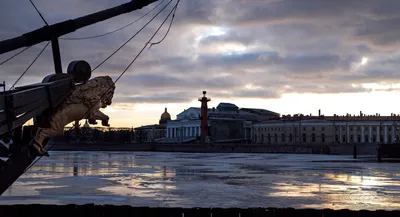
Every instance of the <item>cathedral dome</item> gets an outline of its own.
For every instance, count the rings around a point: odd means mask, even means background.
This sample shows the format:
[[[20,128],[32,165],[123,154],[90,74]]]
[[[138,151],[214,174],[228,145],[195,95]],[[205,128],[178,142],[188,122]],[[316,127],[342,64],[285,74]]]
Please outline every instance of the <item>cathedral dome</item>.
[[[167,108],[165,108],[165,112],[161,115],[161,119],[166,119],[171,120],[171,117],[169,113],[167,112]]]
[[[167,108],[165,108],[165,112],[162,114],[160,119],[159,124],[164,124],[169,120],[171,120],[171,116],[170,115],[167,111]]]

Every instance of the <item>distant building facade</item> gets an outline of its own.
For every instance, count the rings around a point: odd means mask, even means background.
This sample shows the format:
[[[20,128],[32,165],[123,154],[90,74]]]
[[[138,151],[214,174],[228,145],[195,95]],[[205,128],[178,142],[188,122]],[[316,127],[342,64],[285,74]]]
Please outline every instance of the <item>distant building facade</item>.
[[[389,116],[365,116],[361,112],[359,116],[350,116],[352,115],[340,116],[336,115],[332,116],[324,116],[319,114],[318,116],[305,116],[301,115],[291,116],[283,116],[279,118],[272,119],[259,123],[254,124],[252,138],[254,143],[277,144],[323,144],[346,143],[358,143],[362,144],[367,143],[398,143],[400,134],[400,117],[395,115]]]
[[[159,125],[146,125],[134,129],[135,131],[135,141],[138,142],[145,143],[156,142],[158,139],[166,137],[165,136],[165,126]]]
[[[280,117],[278,113],[277,113],[262,109],[258,109],[244,108],[240,109],[235,105],[231,103],[226,103],[222,102],[215,108],[208,108],[208,119],[209,131],[211,139],[214,142],[225,140],[234,140],[239,139],[243,140],[247,139],[251,142],[252,123],[257,123],[264,120]],[[186,142],[195,140],[200,136],[201,128],[201,108],[197,107],[190,107],[177,115],[177,119],[175,120],[168,121],[166,125],[166,138],[163,142]]]
[[[200,118],[200,108],[190,107],[177,115],[177,120],[172,120],[167,122],[165,131],[166,139],[162,142],[182,142],[191,141],[197,139],[200,135],[200,127],[201,123]]]
[[[151,125],[147,125],[135,128],[135,141],[138,142],[142,142],[146,143],[151,142],[156,142],[166,136],[165,132],[167,122],[171,120],[171,115],[167,112],[167,108],[166,107],[164,113],[162,113],[158,124]]]
[[[251,122],[243,119],[220,118],[209,118],[210,129],[210,133],[211,141],[216,142],[228,142],[243,141],[241,142],[247,141],[251,141]]]

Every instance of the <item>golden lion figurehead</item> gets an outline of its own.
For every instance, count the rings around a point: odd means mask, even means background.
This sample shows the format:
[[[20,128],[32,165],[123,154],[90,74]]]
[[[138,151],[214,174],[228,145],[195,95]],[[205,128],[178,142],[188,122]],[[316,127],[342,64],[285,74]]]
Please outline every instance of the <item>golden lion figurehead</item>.
[[[94,78],[83,84],[77,86],[70,96],[66,100],[65,104],[85,104],[89,108],[93,107],[100,102],[100,108],[105,108],[109,105],[111,105],[113,96],[114,95],[115,85],[110,76],[100,76]]]
[[[42,121],[31,145],[36,149],[38,154],[45,155],[46,152],[43,148],[43,143],[45,139],[54,136],[63,135],[64,129],[65,126],[73,121],[79,120],[83,118],[89,119],[89,123],[93,124],[97,124],[96,120],[101,120],[103,126],[110,126],[108,122],[110,118],[99,110],[100,108],[104,108],[111,104],[115,89],[115,85],[110,76],[99,76],[101,77],[96,77],[83,84],[77,86],[61,105],[45,119],[47,121]],[[85,106],[88,109],[84,109]]]

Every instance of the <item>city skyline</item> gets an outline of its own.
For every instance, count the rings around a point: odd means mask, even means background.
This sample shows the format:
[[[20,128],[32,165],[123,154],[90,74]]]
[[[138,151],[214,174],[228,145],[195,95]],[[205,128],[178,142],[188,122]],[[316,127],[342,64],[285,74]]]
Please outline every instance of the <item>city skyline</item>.
[[[306,0],[300,1],[286,0],[254,1],[250,4],[238,0],[234,1],[180,1],[171,31],[163,42],[144,52],[117,84],[113,104],[105,110],[110,117],[111,127],[130,127],[157,123],[166,106],[173,120],[178,113],[189,107],[201,107],[197,99],[205,89],[211,100],[208,107],[214,107],[221,102],[229,102],[241,107],[264,108],[281,114],[310,113],[316,114],[320,108],[325,115],[359,113],[389,115],[396,112],[395,102],[399,93],[398,72],[400,55],[399,48],[399,32],[396,27],[399,2],[387,0],[381,1],[324,1]],[[87,60],[93,68],[126,40],[156,13],[157,9],[134,25],[111,35],[87,40],[60,40],[61,52],[64,73],[69,62],[79,59]],[[11,38],[43,26],[43,22],[29,3],[0,2],[0,24],[3,28],[0,32],[0,40]],[[88,14],[126,2],[126,0],[106,1],[59,0],[57,4],[47,0],[42,0],[35,3],[50,24]],[[109,74],[115,80],[169,12],[164,10],[150,26],[100,68],[92,73],[92,77]],[[102,22],[64,37],[82,37],[100,34],[116,29],[143,15],[159,3],[156,2],[138,11]],[[5,80],[10,88],[44,45],[43,43],[29,49],[18,57],[0,67],[0,81]],[[54,72],[50,46],[21,80],[18,84],[23,85],[40,82],[44,76]],[[154,41],[160,40],[168,27],[164,27]],[[18,51],[14,51],[0,56],[1,61]]]
[[[324,99],[325,95],[310,94],[312,95],[289,95],[285,96],[281,99],[275,100],[278,103],[274,104],[274,100],[266,100],[259,99],[251,106],[244,101],[232,100],[214,99],[210,92],[206,95],[212,99],[208,104],[209,108],[215,107],[222,102],[227,102],[235,104],[240,108],[248,107],[266,109],[280,114],[281,115],[294,114],[317,115],[320,108],[321,110],[321,114],[328,116],[339,115],[345,115],[348,113],[352,115],[359,115],[360,111],[367,115],[374,115],[378,113],[382,116],[390,116],[392,113],[399,114],[393,107],[389,106],[382,108],[382,104],[394,97],[395,97],[396,93],[391,93],[373,92],[371,93],[361,94],[357,96],[342,96],[336,95],[337,100]],[[125,111],[127,116],[134,114],[143,116],[144,121],[136,121],[128,122],[132,119],[120,120],[127,124],[122,127],[136,127],[144,125],[154,124],[158,123],[161,115],[164,111],[165,107],[167,108],[172,120],[176,119],[176,115],[189,108],[190,107],[200,107],[200,103],[195,98],[192,102],[185,104],[157,105],[151,105],[141,104],[131,111],[127,110]],[[334,106],[340,97],[343,101],[344,105],[349,104],[353,105],[352,107]],[[371,94],[377,94],[377,99],[380,99],[375,103],[371,104],[368,100]],[[321,102],[321,104],[317,103],[312,103],[311,105],[307,105],[307,103],[301,103],[301,101],[307,99],[312,102]],[[110,109],[106,109],[107,114],[111,114],[117,111]],[[359,102],[353,102],[353,97],[359,97]],[[135,125],[129,125],[129,123],[138,123]],[[117,120],[111,120],[112,123]],[[297,106],[289,106],[294,104]]]

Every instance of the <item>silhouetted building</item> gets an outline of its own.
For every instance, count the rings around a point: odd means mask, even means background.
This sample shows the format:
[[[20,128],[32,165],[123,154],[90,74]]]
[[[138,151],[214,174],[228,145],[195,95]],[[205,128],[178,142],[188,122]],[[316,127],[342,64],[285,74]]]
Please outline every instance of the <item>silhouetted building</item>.
[[[140,142],[146,142],[144,143],[151,142],[156,142],[160,139],[165,137],[165,126],[167,122],[171,120],[171,115],[167,112],[167,108],[164,109],[166,110],[162,114],[159,121],[159,124],[151,125],[147,125],[135,128],[135,141]]]
[[[168,121],[166,125],[166,138],[160,142],[176,143],[196,141],[201,134],[201,125],[208,126],[208,133],[211,141],[216,142],[222,140],[242,140],[251,141],[252,129],[252,124],[273,118],[279,118],[279,114],[268,110],[247,108],[240,108],[234,104],[230,103],[222,102],[215,108],[206,108],[207,112],[197,107],[190,107],[177,115],[177,119]],[[204,106],[203,98],[207,99],[205,96],[199,99],[201,102],[204,109]],[[206,118],[202,113],[208,113]],[[201,121],[205,122],[202,125]]]
[[[257,143],[276,144],[321,144],[344,143],[358,143],[362,144],[367,143],[398,143],[400,132],[400,117],[392,114],[391,116],[380,116],[379,114],[367,116],[361,112],[358,116],[348,114],[345,116],[324,116],[319,113],[319,116],[305,115],[285,115],[279,118],[272,119],[259,123],[253,125],[253,141]]]
[[[210,130],[210,136],[212,142],[247,142],[251,141],[251,122],[242,119],[222,118],[209,118]]]
[[[158,139],[166,137],[165,136],[165,126],[161,125],[146,125],[134,129],[135,131],[135,141],[138,142],[148,143],[149,142],[157,142]]]

